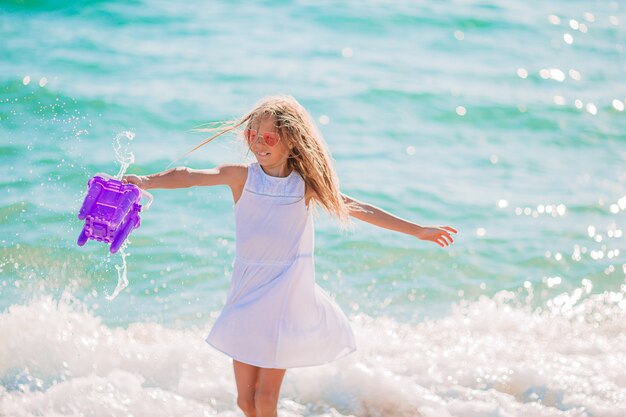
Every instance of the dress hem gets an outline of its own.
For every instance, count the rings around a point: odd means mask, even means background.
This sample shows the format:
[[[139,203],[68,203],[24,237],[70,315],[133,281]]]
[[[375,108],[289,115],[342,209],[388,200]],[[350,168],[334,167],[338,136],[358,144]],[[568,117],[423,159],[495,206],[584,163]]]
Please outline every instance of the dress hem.
[[[355,352],[358,349],[355,347],[351,348],[348,352],[331,360],[323,362],[318,362],[307,364],[302,365],[282,366],[270,366],[253,361],[244,360],[234,357],[234,355],[230,354],[219,348],[209,341],[208,337],[205,342],[217,350],[231,358],[243,363],[249,364],[250,365],[268,369],[285,369],[306,367],[319,366],[331,363],[338,360],[343,358]]]

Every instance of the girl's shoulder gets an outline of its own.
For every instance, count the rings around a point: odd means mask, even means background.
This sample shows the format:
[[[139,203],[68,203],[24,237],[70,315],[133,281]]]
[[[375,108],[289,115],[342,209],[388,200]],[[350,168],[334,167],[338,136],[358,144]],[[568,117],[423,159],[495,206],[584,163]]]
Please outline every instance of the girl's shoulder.
[[[239,163],[228,163],[220,165],[220,170],[225,174],[228,179],[228,183],[232,188],[239,189],[243,188],[247,178],[248,169],[248,165]]]
[[[240,198],[243,192],[244,187],[247,180],[248,170],[248,165],[244,164],[222,164],[221,169],[227,171],[227,175],[229,179],[228,184],[230,186],[233,196],[235,205]]]
[[[221,165],[221,167],[231,170],[232,172],[241,174],[242,173],[247,173],[247,169],[250,164],[238,163],[226,163]]]

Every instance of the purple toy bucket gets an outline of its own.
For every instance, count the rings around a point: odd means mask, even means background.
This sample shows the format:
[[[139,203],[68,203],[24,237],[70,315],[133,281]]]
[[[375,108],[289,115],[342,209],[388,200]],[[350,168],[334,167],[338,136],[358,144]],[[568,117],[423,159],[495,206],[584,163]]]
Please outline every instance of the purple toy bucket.
[[[139,213],[142,209],[140,203],[142,196],[147,197],[150,201],[142,208],[147,211],[153,200],[152,195],[132,184],[125,184],[109,175],[102,173],[98,173],[88,181],[88,190],[78,216],[79,220],[85,220],[85,224],[78,238],[77,245],[82,246],[90,239],[110,243],[110,253],[116,253],[131,232],[140,225]]]

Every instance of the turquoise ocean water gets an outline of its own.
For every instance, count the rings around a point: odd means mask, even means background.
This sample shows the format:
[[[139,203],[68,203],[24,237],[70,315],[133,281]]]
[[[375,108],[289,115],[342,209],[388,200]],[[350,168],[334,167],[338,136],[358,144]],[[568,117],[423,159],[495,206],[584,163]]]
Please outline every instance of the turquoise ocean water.
[[[226,299],[235,247],[231,192],[226,187],[152,190],[155,201],[131,236],[125,261],[128,286],[110,301],[124,263],[120,254],[109,255],[106,245],[92,241],[80,248],[75,243],[83,224],[76,218],[90,177],[99,171],[114,175],[121,169],[116,152],[135,156],[127,173],[156,173],[207,136],[189,131],[200,124],[238,117],[266,94],[290,93],[309,110],[330,146],[344,193],[423,225],[451,225],[460,231],[448,249],[357,221],[354,231],[341,232],[337,222],[322,212],[316,220],[316,279],[351,319],[359,351],[344,359],[321,367],[288,369],[278,405],[280,416],[626,416],[626,83],[626,5],[610,1],[450,1],[316,1],[212,2],[116,1],[0,1],[0,416],[239,416],[231,360],[203,342]],[[237,137],[222,137],[176,163],[196,168],[253,160]]]

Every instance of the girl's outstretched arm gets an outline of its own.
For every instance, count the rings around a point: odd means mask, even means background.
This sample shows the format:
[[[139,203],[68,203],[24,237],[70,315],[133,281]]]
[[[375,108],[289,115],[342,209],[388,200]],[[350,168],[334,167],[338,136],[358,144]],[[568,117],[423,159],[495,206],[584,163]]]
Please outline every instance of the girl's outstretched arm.
[[[350,215],[358,219],[380,227],[414,236],[422,240],[432,241],[443,247],[450,245],[454,240],[449,232],[457,233],[457,230],[449,226],[441,226],[437,227],[427,226],[421,226],[393,215],[381,209],[369,204],[354,199],[344,194],[341,195],[346,203],[352,203],[359,206],[359,210],[350,210]]]
[[[229,185],[232,189],[243,174],[245,179],[245,172],[247,172],[245,167],[237,164],[224,164],[215,168],[209,169],[195,169],[184,167],[173,168],[159,173],[144,176],[128,175],[124,176],[122,181],[125,183],[131,183],[143,189],[163,188],[168,189],[185,188],[197,186]]]

